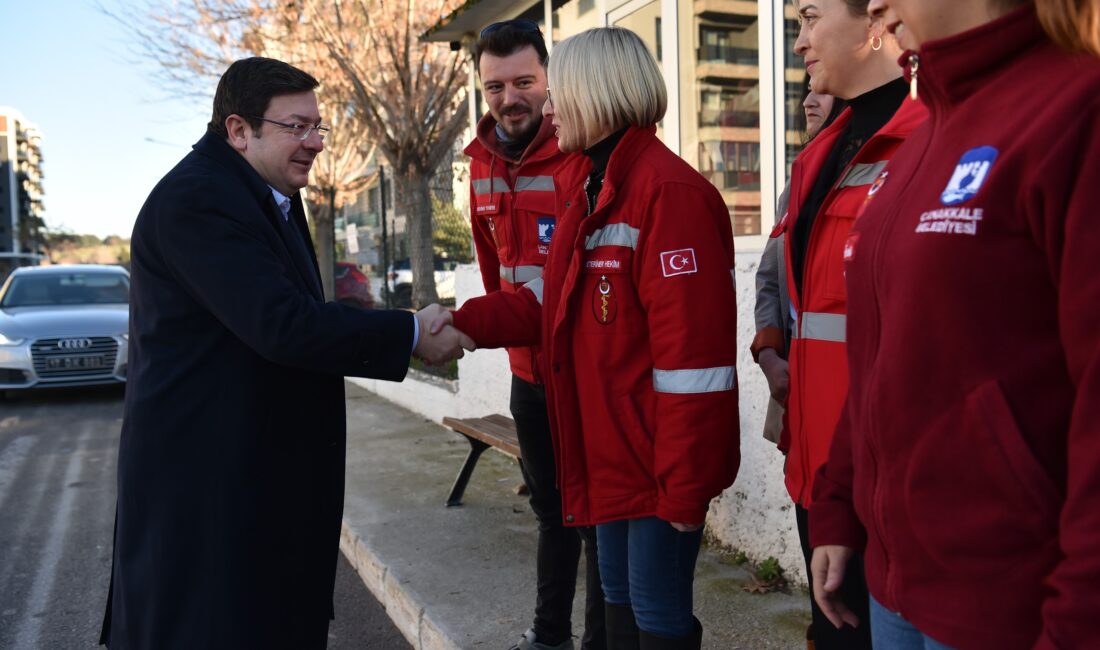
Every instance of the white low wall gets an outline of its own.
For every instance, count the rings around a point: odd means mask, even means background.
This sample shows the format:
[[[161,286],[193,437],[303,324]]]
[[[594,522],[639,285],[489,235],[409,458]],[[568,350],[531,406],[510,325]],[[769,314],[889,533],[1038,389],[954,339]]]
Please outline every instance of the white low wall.
[[[747,350],[754,335],[755,274],[759,258],[759,252],[738,253],[736,259],[739,314],[738,338],[740,353],[737,367],[740,392],[741,442],[742,462],[737,480],[712,506],[707,524],[712,536],[724,544],[743,551],[754,561],[776,556],[792,580],[805,582],[805,571],[794,521],[793,508],[782,481],[783,457],[761,436],[769,391],[763,377]],[[459,381],[443,381],[414,372],[402,383],[356,379],[352,381],[437,423],[445,416],[473,417],[491,413],[509,414],[508,399],[511,378],[506,354],[499,350],[480,350],[459,360]],[[456,298],[460,306],[466,299],[484,294],[478,266],[471,264],[458,267],[456,274]]]

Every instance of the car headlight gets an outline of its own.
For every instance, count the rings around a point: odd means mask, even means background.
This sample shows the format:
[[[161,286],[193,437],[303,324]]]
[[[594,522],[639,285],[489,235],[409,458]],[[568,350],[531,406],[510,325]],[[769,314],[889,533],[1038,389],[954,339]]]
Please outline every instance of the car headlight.
[[[20,345],[24,339],[20,338],[11,338],[7,336],[0,332],[0,346],[13,346]]]

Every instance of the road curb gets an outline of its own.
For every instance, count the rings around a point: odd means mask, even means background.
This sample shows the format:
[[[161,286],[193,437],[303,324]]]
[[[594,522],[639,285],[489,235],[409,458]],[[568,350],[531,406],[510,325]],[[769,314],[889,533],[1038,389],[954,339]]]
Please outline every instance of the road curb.
[[[392,571],[371,548],[362,535],[345,519],[342,523],[340,549],[368,589],[382,605],[390,619],[415,650],[462,650],[451,638],[444,629],[426,609],[416,594],[406,588],[399,576]]]

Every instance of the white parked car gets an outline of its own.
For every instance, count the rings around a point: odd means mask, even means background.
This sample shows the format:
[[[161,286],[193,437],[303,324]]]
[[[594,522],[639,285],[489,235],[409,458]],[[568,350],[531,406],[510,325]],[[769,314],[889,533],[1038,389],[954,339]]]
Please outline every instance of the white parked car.
[[[401,259],[391,265],[387,273],[387,278],[389,289],[393,298],[393,306],[398,307],[411,307],[412,275],[410,259]],[[438,298],[443,302],[453,302],[455,298],[455,269],[457,262],[447,259],[436,257],[434,261],[434,276]]]
[[[0,391],[49,386],[79,386],[126,382],[128,356],[128,308],[129,276],[125,269],[115,266],[89,265],[66,265],[62,266],[24,267],[15,269],[0,289]]]

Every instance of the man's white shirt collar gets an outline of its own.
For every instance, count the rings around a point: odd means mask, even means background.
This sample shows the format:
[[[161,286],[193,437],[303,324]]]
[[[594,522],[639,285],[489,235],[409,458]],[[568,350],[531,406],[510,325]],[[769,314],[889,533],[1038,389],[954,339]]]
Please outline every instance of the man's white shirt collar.
[[[290,199],[273,187],[269,185],[274,198],[277,205],[281,211],[284,219],[288,221],[289,217],[290,203]]]

